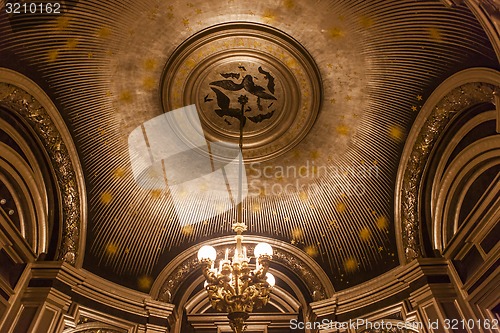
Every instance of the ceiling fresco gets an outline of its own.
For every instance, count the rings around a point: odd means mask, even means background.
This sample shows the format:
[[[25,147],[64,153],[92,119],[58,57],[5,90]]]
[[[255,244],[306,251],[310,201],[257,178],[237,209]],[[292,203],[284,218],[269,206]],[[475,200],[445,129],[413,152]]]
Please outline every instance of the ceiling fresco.
[[[178,156],[175,170],[189,182],[196,178],[191,172],[204,153],[217,148],[216,142],[237,145],[240,125],[244,121],[243,156],[245,160],[246,192],[242,202],[244,220],[248,225],[247,233],[287,241],[318,261],[339,291],[380,275],[399,264],[394,231],[394,186],[400,155],[412,123],[431,91],[450,75],[465,68],[479,66],[498,68],[498,61],[480,25],[466,7],[447,8],[441,1],[383,0],[267,0],[263,1],[219,0],[164,1],[156,0],[116,1],[64,1],[61,15],[0,15],[0,65],[24,73],[45,89],[58,107],[72,133],[85,173],[89,215],[84,268],[111,280],[147,292],[158,274],[172,258],[189,247],[223,235],[232,235],[231,226],[237,215],[233,202],[201,195],[211,189],[200,182],[196,191],[182,189],[174,183],[161,157],[176,152],[173,141],[165,141],[173,129],[151,121],[194,103],[198,120],[190,124],[201,129],[207,140],[199,144],[201,157]],[[147,165],[137,173],[133,165],[146,152],[159,155],[156,165]],[[144,145],[145,149],[131,149],[131,142]],[[152,140],[150,128],[163,139]]]

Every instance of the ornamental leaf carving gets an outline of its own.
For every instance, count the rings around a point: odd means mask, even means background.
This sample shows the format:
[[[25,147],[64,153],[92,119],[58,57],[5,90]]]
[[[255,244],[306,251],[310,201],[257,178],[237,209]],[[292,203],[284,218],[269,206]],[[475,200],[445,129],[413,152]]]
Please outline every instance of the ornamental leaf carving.
[[[424,170],[428,159],[432,151],[442,132],[455,114],[480,103],[493,102],[495,89],[494,85],[478,82],[464,84],[456,88],[451,91],[436,104],[430,115],[421,130],[414,144],[404,175],[402,189],[402,201],[401,205],[402,217],[403,244],[405,251],[406,260],[410,261],[423,255],[420,237],[419,193]]]
[[[37,135],[42,143],[49,156],[51,163],[56,175],[57,185],[60,190],[62,200],[63,220],[62,241],[58,253],[58,259],[74,265],[78,254],[78,250],[80,223],[80,199],[76,177],[73,164],[69,155],[68,149],[51,117],[40,103],[31,95],[27,92],[10,84],[0,83],[0,103],[14,111],[24,118]]]

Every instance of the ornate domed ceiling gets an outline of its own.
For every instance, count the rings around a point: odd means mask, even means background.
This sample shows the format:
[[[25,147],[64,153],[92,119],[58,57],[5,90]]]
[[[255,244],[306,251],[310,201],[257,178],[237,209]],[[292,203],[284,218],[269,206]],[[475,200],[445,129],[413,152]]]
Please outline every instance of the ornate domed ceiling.
[[[244,151],[248,191],[243,203],[243,215],[250,233],[289,242],[317,260],[329,275],[337,291],[378,276],[399,264],[394,231],[394,186],[401,150],[413,121],[430,92],[448,76],[464,68],[479,66],[498,68],[497,58],[478,22],[466,7],[447,8],[439,1],[388,0],[252,1],[231,0],[209,1],[89,1],[65,1],[61,15],[0,14],[0,65],[24,73],[44,88],[57,105],[73,135],[85,172],[89,214],[84,268],[118,283],[145,291],[167,263],[186,248],[230,233],[237,211],[223,201],[199,199],[195,194],[172,189],[164,163],[146,170],[154,185],[142,186],[135,173],[131,134],[139,132],[147,142],[147,128],[153,128],[151,120],[193,103],[208,142],[237,143],[240,121],[244,121]],[[191,161],[180,158],[177,168],[190,180]],[[174,150],[173,143],[161,142],[162,155]],[[179,205],[174,198],[194,196]],[[142,152],[151,152],[153,142]]]

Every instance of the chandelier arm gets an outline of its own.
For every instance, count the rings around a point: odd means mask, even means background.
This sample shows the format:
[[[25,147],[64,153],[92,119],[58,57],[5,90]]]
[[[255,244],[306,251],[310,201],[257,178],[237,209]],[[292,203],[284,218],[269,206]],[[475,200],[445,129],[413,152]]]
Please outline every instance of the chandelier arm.
[[[269,265],[270,257],[268,256],[264,256],[264,255],[258,258],[259,266],[260,266],[258,271],[255,274],[258,279],[265,279],[266,273],[267,273],[269,269]]]
[[[218,279],[215,273],[211,270],[210,269],[212,261],[205,260],[203,261],[202,262],[202,273],[209,284],[216,284],[218,283]]]
[[[236,295],[235,290],[232,285],[228,282],[224,281],[221,289],[222,289],[226,290],[226,294],[230,294],[228,295],[232,296]]]

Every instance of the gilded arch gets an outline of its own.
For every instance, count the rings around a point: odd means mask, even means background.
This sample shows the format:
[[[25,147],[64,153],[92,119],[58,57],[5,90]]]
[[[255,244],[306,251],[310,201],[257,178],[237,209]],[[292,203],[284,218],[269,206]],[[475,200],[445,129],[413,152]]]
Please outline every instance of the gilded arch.
[[[86,198],[83,174],[75,147],[68,129],[54,104],[38,85],[20,73],[4,68],[0,68],[0,103],[19,114],[25,120],[38,136],[48,154],[55,173],[62,200],[63,227],[61,240],[58,251],[58,259],[80,267],[83,260],[83,253],[85,244],[86,214]]]
[[[421,185],[427,161],[442,131],[456,114],[461,111],[481,103],[496,103],[495,96],[500,86],[500,72],[486,68],[472,68],[460,72],[452,76],[442,83],[432,94],[422,108],[409,134],[403,151],[396,181],[395,202],[395,221],[397,235],[402,235],[397,238],[400,261],[404,263],[425,255],[423,250],[421,236],[421,219],[419,211],[421,190]]]
[[[245,236],[245,243],[250,253],[253,253],[253,249],[257,243],[264,241],[272,245],[274,250],[273,261],[282,264],[292,271],[305,285],[313,301],[317,301],[329,298],[334,294],[334,288],[329,278],[320,266],[311,258],[301,251],[287,243],[280,241],[257,236]],[[179,255],[164,268],[154,283],[150,293],[154,299],[170,302],[174,299],[177,290],[187,276],[193,272],[198,266],[197,251],[202,244],[190,248]],[[219,258],[223,256],[224,248],[235,243],[233,237],[228,236],[219,238],[208,243],[215,247]]]

